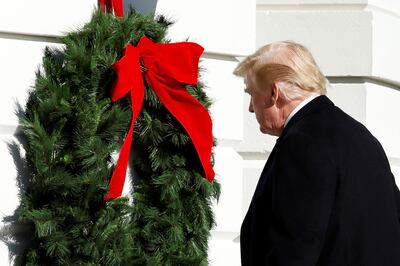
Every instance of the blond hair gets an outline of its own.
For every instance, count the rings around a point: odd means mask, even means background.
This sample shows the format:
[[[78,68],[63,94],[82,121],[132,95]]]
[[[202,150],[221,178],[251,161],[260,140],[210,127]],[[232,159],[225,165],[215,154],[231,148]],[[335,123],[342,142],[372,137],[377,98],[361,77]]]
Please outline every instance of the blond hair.
[[[306,47],[300,44],[290,41],[282,41],[269,44],[259,48],[256,52],[242,60],[235,69],[233,73],[238,76],[244,77],[249,73],[254,73],[256,84],[262,84],[270,87],[272,83],[276,83],[278,88],[285,98],[289,100],[300,99],[304,99],[313,94],[321,95],[326,94],[327,79],[324,76],[317,65],[313,57]]]

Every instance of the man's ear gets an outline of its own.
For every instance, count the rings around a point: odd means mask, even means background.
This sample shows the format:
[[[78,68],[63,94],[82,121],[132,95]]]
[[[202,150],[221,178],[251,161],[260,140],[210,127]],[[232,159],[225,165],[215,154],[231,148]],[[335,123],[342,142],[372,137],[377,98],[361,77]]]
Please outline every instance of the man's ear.
[[[273,103],[273,104],[277,103],[278,99],[279,96],[280,98],[280,92],[276,82],[272,82],[271,85],[271,99]]]

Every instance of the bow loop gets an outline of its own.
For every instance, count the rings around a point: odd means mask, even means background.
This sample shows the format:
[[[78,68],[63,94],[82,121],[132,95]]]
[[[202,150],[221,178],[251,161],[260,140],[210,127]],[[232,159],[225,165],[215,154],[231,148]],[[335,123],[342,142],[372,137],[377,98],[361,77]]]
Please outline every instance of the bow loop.
[[[145,65],[151,67],[154,72],[161,76],[166,76],[181,83],[194,85],[197,84],[198,76],[198,64],[200,57],[203,52],[204,48],[197,44],[189,42],[167,43],[154,43],[148,38],[144,36],[141,39],[138,44],[141,50],[141,54]]]
[[[139,57],[139,53],[138,49],[130,44],[128,44],[123,51],[123,57],[117,62],[113,66],[113,68],[117,74],[118,78],[115,84],[111,95],[112,101],[116,101],[123,97],[131,90],[137,88],[143,87],[143,80],[141,72]]]

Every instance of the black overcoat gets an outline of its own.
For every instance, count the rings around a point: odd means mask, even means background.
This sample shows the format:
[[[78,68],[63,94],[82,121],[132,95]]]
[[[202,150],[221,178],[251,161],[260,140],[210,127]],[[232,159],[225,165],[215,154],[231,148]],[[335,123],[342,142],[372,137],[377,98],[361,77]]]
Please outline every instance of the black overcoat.
[[[387,157],[379,142],[365,127],[338,108],[325,96],[319,96],[307,104],[295,114],[284,129],[269,157],[259,180],[248,211],[242,224],[240,238],[242,265],[289,266],[400,266],[400,193],[390,169]]]

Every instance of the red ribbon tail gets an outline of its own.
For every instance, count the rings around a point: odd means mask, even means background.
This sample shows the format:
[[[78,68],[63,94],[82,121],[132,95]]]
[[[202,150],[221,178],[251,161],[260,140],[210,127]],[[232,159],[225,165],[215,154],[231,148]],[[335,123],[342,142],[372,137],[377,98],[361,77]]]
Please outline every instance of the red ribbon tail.
[[[109,190],[105,198],[105,202],[121,196],[126,177],[126,174],[132,142],[134,124],[140,113],[142,107],[145,91],[142,76],[140,69],[138,49],[132,46],[127,46],[124,57],[113,66],[116,71],[118,76],[118,80],[112,92],[112,100],[115,101],[122,97],[130,90],[132,117],[131,124],[121,149],[117,164],[114,170],[109,186]]]
[[[133,135],[133,130],[135,121],[132,119],[130,127],[123,144],[120,152],[117,164],[115,168],[109,185],[109,189],[106,196],[104,200],[109,201],[118,197],[122,194],[122,192],[126,177],[126,173],[128,164],[132,141]]]
[[[157,78],[153,73],[149,72],[146,76],[149,84],[155,92],[163,104],[185,129],[191,140],[195,148],[204,172],[204,175],[210,182],[214,180],[215,174],[211,164],[212,145],[213,141],[212,134],[212,121],[208,112],[200,102],[180,86],[177,82],[168,84],[168,85],[157,80]]]

